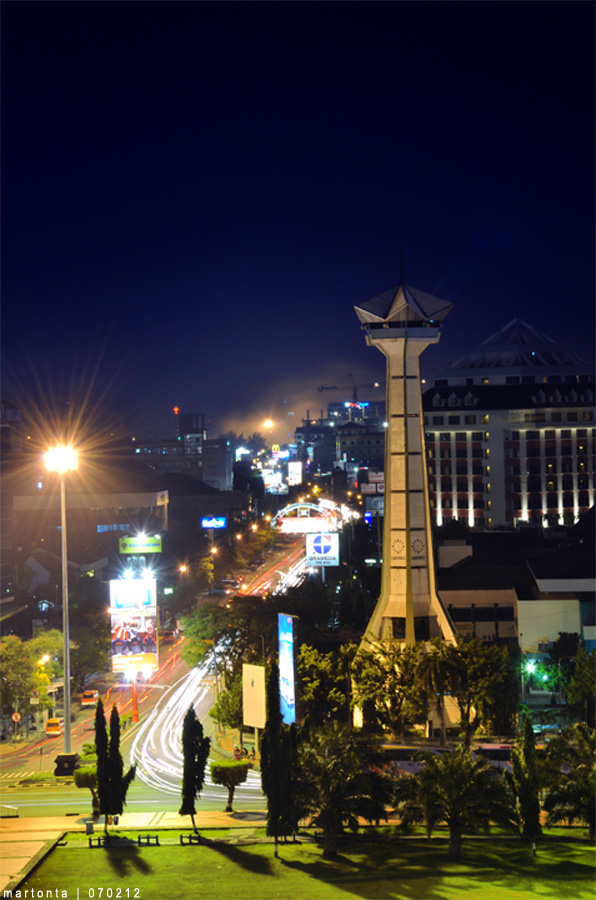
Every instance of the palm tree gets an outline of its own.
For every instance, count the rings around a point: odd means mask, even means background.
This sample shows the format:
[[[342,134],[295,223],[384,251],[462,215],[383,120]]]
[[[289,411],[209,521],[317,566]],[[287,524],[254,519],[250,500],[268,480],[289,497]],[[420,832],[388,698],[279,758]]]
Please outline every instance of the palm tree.
[[[547,756],[554,764],[554,776],[553,783],[545,799],[544,808],[548,814],[548,824],[579,821],[588,825],[590,838],[594,839],[596,831],[596,793],[595,732],[582,723],[576,723],[551,740],[548,745]]]
[[[426,765],[415,777],[400,778],[395,787],[395,801],[404,826],[425,821],[428,838],[438,823],[445,822],[449,830],[449,855],[459,859],[462,854],[462,837],[465,832],[481,831],[487,833],[492,823],[516,829],[518,821],[514,800],[504,779],[488,761],[480,758],[474,759],[470,751],[462,746],[440,755],[421,753]]]
[[[330,858],[337,856],[337,838],[346,826],[355,832],[359,826],[359,816],[371,822],[386,819],[385,804],[389,799],[389,780],[366,766],[365,761],[358,750],[353,732],[349,727],[316,729],[299,746],[300,770],[302,774],[299,801],[302,806],[301,812],[305,816],[310,816],[311,824],[323,828],[323,857]]]
[[[446,745],[445,696],[448,690],[450,672],[451,668],[450,658],[446,651],[446,645],[440,638],[431,639],[428,649],[423,652],[419,658],[417,669],[417,676],[423,689],[429,696],[439,715],[441,734],[440,741],[442,745]]]

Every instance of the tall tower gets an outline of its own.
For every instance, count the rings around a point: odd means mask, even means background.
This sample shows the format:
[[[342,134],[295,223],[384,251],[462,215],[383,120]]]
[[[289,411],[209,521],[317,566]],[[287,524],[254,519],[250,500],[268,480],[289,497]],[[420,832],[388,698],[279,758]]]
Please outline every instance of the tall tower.
[[[419,357],[428,346],[439,341],[442,321],[452,309],[453,304],[402,283],[354,308],[366,335],[367,344],[378,348],[386,357],[386,413],[384,523],[383,528],[381,593],[363,639],[396,639],[412,646],[415,641],[440,636],[449,641],[455,640],[453,626],[436,592],[429,498],[426,469]]]

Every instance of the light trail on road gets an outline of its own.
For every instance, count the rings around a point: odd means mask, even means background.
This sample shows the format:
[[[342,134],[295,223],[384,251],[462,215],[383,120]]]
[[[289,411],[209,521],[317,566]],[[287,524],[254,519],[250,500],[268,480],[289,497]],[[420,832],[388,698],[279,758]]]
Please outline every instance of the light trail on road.
[[[146,784],[164,793],[180,796],[183,770],[182,735],[184,717],[192,703],[199,719],[204,719],[212,705],[212,684],[209,674],[210,661],[200,665],[181,678],[160,697],[135,734],[132,742],[130,755],[137,768],[137,775]],[[235,797],[244,804],[253,800],[261,807],[264,801],[259,773],[249,769],[247,781],[236,788]],[[210,799],[227,800],[227,789],[212,783],[208,764],[206,771],[205,785],[202,795]]]

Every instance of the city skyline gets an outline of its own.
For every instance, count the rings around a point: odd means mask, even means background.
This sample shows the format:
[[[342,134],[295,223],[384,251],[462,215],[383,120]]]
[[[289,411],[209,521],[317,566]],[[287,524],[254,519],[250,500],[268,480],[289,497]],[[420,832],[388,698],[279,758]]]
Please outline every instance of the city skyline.
[[[281,424],[275,436],[291,435],[308,410],[314,417],[342,392],[319,394],[316,385],[383,382],[383,364],[365,345],[352,307],[398,283],[403,252],[405,282],[455,304],[439,345],[424,358],[423,375],[428,379],[517,316],[593,363],[594,311],[593,6],[539,3],[501,4],[28,4],[3,7],[3,399],[64,410],[66,401],[94,408],[97,396],[127,433],[174,434],[173,407],[206,414],[210,437],[229,429],[251,433],[268,417]]]

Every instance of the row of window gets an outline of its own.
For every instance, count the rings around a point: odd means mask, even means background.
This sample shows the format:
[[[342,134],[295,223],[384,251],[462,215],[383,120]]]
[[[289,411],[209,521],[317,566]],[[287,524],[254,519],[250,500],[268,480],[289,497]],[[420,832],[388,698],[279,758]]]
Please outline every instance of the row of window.
[[[547,420],[546,413],[534,412],[525,414],[524,421],[534,424],[547,423],[560,423],[567,422],[571,423],[586,422],[592,422],[594,418],[593,411],[589,410],[582,411],[570,411],[566,413],[552,412]],[[479,422],[487,424],[489,420],[489,414],[482,415],[445,415],[424,416],[424,426],[431,424],[435,426],[453,426],[463,424],[474,425]]]
[[[523,384],[546,383],[557,384],[564,383],[568,384],[577,383],[590,383],[592,379],[588,374],[581,375],[560,375],[538,376],[533,375],[511,376],[506,376],[506,384]],[[466,386],[472,386],[475,384],[488,385],[491,381],[486,375],[479,378],[466,378],[465,382]],[[444,387],[449,386],[449,379],[435,379],[434,384],[435,387]]]

